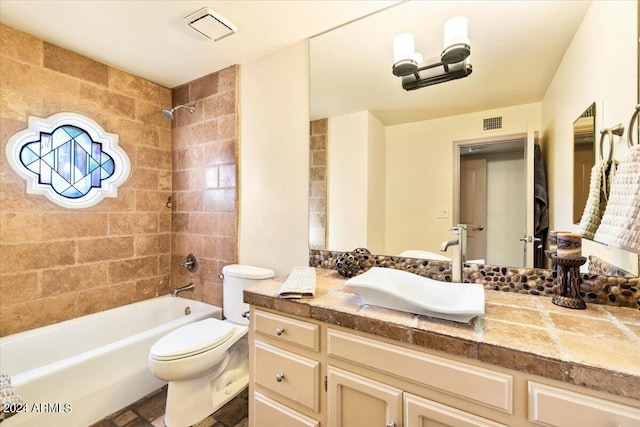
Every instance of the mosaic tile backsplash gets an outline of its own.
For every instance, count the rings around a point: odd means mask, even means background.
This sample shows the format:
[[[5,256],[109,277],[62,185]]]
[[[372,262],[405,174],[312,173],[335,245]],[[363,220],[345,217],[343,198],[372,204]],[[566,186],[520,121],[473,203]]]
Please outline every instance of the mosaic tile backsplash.
[[[463,282],[483,284],[486,290],[490,290],[544,296],[551,296],[558,293],[558,276],[556,271],[543,269],[509,267],[493,265],[465,264],[463,268]],[[581,278],[580,295],[588,303],[592,303],[635,308],[640,310],[640,277],[617,277],[594,274],[583,274]],[[451,281],[451,262],[370,254],[362,254],[358,258],[359,266],[358,275],[375,266],[398,269],[442,281]],[[309,262],[310,266],[328,269],[335,269],[337,258],[344,252],[314,250],[310,250]]]

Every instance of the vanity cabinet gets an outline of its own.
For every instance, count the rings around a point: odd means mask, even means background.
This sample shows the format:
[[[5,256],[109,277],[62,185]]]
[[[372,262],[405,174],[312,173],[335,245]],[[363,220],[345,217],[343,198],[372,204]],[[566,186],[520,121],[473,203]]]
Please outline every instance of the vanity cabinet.
[[[334,427],[386,426],[390,427],[402,425],[402,404],[403,394],[402,390],[329,365],[327,369],[328,387],[327,393],[328,401],[328,425]]]
[[[557,427],[640,427],[640,402],[583,388],[441,352],[437,352],[321,322],[252,307],[250,331],[250,426],[255,427],[512,427],[538,426]]]
[[[251,309],[249,334],[250,338],[250,416],[249,420],[251,427],[323,427],[321,405],[322,395],[324,391],[323,368],[320,358],[320,324],[301,320],[262,310]]]

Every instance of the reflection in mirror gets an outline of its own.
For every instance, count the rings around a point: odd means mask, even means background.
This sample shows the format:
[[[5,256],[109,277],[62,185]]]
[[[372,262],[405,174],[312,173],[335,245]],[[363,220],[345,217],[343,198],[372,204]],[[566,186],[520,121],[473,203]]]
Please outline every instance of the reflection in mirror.
[[[638,76],[607,65],[600,57],[629,58],[629,40],[636,56],[637,28],[635,2],[603,2],[561,1],[555,2],[409,1],[310,39],[310,119],[327,121],[325,158],[326,202],[310,201],[316,216],[310,219],[310,247],[330,251],[349,251],[366,245],[373,253],[397,256],[407,250],[446,255],[439,250],[440,243],[450,238],[449,228],[455,224],[453,186],[453,142],[538,131],[550,185],[549,205],[551,229],[576,229],[572,195],[572,123],[593,99],[607,99],[607,124],[627,119],[630,87],[635,98]],[[466,15],[469,20],[469,36],[474,42],[474,73],[467,78],[408,92],[398,88],[397,78],[391,73],[393,37],[408,30],[416,34],[416,50],[437,51],[443,42],[433,31],[454,15]],[[638,275],[638,254],[617,254],[612,248],[592,242],[582,247],[585,257],[592,253]],[[497,116],[503,116],[503,129],[483,130],[483,120]],[[616,23],[615,31],[599,18],[604,15],[626,17]],[[385,171],[376,177],[367,173]],[[617,262],[624,255],[625,263]],[[383,146],[384,156],[378,151]]]
[[[596,104],[592,103],[573,124],[574,148],[574,177],[573,220],[574,224],[579,224],[589,194],[590,178],[591,171],[595,163],[595,114]]]

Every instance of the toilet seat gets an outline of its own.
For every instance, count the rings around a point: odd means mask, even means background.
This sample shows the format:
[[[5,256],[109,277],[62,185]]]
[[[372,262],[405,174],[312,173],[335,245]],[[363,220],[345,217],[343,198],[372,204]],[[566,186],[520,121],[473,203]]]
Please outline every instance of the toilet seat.
[[[187,357],[199,354],[219,346],[232,337],[234,333],[235,329],[234,325],[214,318],[208,318],[178,328],[164,336],[153,345],[150,350],[150,357],[159,361],[168,361]]]

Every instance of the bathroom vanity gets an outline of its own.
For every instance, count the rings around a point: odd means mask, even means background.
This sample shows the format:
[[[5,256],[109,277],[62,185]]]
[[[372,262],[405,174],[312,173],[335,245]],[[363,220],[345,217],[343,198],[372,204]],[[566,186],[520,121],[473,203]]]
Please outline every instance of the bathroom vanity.
[[[270,281],[245,291],[245,302],[251,304],[250,344],[250,422],[252,427],[273,426],[359,427],[366,426],[422,427],[427,426],[613,426],[640,427],[640,311],[611,307],[594,307],[578,312],[554,307],[548,298],[487,291],[486,314],[467,325],[363,305],[360,297],[344,286],[345,280],[331,270],[318,269],[316,297],[308,300],[284,300],[276,297],[282,282]]]

